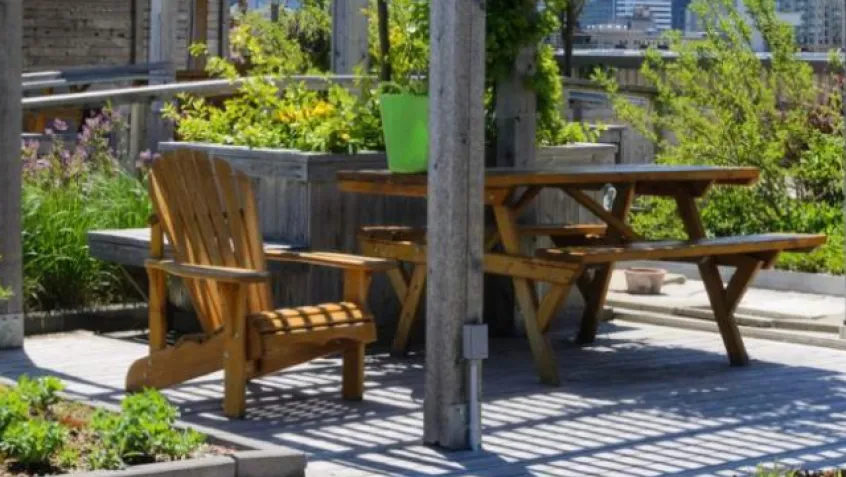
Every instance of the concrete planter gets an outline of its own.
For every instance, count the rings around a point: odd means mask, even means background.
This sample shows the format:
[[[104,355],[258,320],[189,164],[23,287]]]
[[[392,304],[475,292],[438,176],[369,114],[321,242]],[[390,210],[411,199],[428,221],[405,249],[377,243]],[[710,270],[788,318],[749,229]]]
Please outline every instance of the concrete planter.
[[[147,325],[147,308],[145,303],[105,306],[92,309],[45,312],[27,313],[24,319],[25,336],[69,332],[80,330],[86,330],[96,332],[112,332],[144,329]]]
[[[651,268],[629,268],[624,270],[628,293],[632,294],[647,295],[657,295],[661,293],[661,289],[666,275],[666,270]]]
[[[99,471],[71,474],[65,474],[80,477],[299,477],[305,475],[306,459],[304,454],[283,450],[239,451],[231,455],[208,457],[203,458],[135,466],[124,470],[114,471]]]
[[[426,225],[426,203],[420,200],[357,194],[346,194],[339,191],[336,179],[339,170],[385,169],[387,165],[385,153],[365,152],[355,155],[307,152],[278,149],[254,149],[249,147],[187,142],[163,142],[158,149],[163,152],[184,148],[205,152],[215,157],[222,158],[254,178],[261,226],[266,240],[289,245],[290,247],[357,252],[356,234],[362,225],[400,224],[405,225]],[[339,271],[307,266],[273,264],[275,302],[279,306],[292,306],[335,301],[341,298],[341,276]],[[372,288],[370,305],[379,323],[394,325],[399,312],[398,303],[384,277],[378,277]]]

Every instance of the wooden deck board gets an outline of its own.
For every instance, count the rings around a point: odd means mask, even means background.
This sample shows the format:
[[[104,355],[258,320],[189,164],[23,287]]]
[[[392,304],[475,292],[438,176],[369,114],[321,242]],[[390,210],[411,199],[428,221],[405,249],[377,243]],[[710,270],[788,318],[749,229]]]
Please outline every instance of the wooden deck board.
[[[605,324],[595,345],[585,348],[558,343],[562,387],[542,387],[533,373],[527,344],[519,339],[494,342],[492,359],[485,364],[484,451],[444,453],[421,445],[423,362],[420,357],[399,360],[377,353],[368,356],[365,401],[356,403],[340,400],[340,359],[326,359],[257,380],[250,385],[247,418],[242,421],[226,420],[220,412],[222,381],[218,373],[166,391],[170,399],[181,406],[186,421],[275,445],[301,450],[309,454],[309,476],[413,475],[469,475],[510,477],[520,475],[735,475],[737,470],[775,461],[812,468],[846,466],[846,352],[752,339],[746,341],[754,362],[746,368],[729,368],[717,334],[657,327]],[[116,404],[122,396],[123,374],[131,361],[147,353],[143,343],[79,333],[28,339],[24,350],[0,352],[0,375],[12,379],[23,373],[56,375],[67,382],[69,393]]]

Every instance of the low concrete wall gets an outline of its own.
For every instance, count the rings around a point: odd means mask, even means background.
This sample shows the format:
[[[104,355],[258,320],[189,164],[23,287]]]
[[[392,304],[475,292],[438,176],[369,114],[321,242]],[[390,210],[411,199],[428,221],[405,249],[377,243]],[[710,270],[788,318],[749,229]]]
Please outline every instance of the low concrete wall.
[[[304,454],[283,450],[256,450],[236,452],[230,455],[217,456],[136,466],[124,470],[114,471],[98,471],[82,473],[66,474],[78,477],[299,477],[305,475],[306,459]]]
[[[108,306],[87,310],[79,310],[30,313],[25,314],[24,323],[25,336],[85,330],[96,332],[109,332],[135,330],[141,330],[147,328],[147,304],[138,304]]]

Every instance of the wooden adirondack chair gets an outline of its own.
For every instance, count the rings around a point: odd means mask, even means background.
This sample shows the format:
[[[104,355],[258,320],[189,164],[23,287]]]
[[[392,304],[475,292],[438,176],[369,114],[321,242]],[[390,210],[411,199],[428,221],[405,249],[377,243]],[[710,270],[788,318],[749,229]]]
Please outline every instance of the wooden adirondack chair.
[[[151,258],[146,264],[150,282],[149,301],[150,355],[133,363],[127,375],[126,390],[136,391],[146,387],[163,388],[223,369],[225,386],[224,413],[232,417],[242,416],[245,410],[247,380],[330,354],[343,353],[343,398],[362,399],[365,345],[375,340],[375,326],[365,304],[372,273],[395,267],[392,261],[334,253],[304,253],[264,250],[251,181],[245,173],[233,169],[226,161],[208,158],[205,154],[187,151],[168,154],[153,165],[149,180],[149,192],[155,211],[152,227]],[[344,269],[344,295],[342,302],[274,310],[266,260],[304,263]],[[204,333],[197,339],[184,339],[172,347],[166,341],[166,275],[183,278]],[[173,248],[174,260],[164,260],[164,234]]]

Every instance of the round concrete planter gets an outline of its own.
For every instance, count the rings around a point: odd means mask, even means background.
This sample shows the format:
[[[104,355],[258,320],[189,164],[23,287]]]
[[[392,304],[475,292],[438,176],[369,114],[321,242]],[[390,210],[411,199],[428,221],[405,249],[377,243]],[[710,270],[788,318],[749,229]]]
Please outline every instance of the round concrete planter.
[[[642,295],[656,295],[660,294],[667,270],[651,268],[629,268],[624,271],[626,280],[628,293]]]

